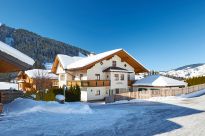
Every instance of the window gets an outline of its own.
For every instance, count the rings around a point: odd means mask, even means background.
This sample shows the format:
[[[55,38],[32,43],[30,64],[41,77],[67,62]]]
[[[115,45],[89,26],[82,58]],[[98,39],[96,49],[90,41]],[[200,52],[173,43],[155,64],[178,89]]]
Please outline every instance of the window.
[[[100,95],[100,90],[97,90],[96,92],[96,96]]]
[[[65,80],[65,75],[63,74],[60,75],[60,80],[63,81]]]
[[[113,75],[115,76],[115,81],[118,81],[119,79],[119,75],[117,74]]]
[[[119,89],[116,89],[116,94],[119,94]]]
[[[127,67],[126,63],[125,65],[124,63],[124,67]]]
[[[100,62],[101,65],[103,65],[103,62]]]
[[[117,62],[116,61],[112,61],[112,66],[115,67],[116,67],[117,63],[116,65]]]
[[[120,78],[122,82],[124,79],[124,74],[121,74]]]
[[[100,80],[100,74],[95,74],[96,76],[96,80]]]
[[[72,80],[75,80],[75,76],[72,76]]]
[[[83,76],[83,74],[80,74],[80,80],[82,80]]]

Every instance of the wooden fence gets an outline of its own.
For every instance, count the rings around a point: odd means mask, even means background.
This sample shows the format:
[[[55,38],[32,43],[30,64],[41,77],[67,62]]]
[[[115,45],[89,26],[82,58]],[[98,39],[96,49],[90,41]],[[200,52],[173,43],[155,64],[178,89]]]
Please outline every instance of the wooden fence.
[[[0,103],[5,104],[9,103],[15,99],[23,96],[23,92],[21,91],[6,90],[1,90],[0,93]]]
[[[3,105],[4,104],[0,103],[0,113],[4,112],[3,111]]]
[[[140,99],[147,99],[153,97],[161,97],[172,96],[176,96],[184,94],[187,94],[199,91],[205,89],[205,84],[200,84],[202,85],[197,85],[189,87],[183,88],[163,89],[155,90],[139,91],[127,92],[118,94],[108,97],[105,99],[106,103],[114,102],[115,101],[123,100]]]

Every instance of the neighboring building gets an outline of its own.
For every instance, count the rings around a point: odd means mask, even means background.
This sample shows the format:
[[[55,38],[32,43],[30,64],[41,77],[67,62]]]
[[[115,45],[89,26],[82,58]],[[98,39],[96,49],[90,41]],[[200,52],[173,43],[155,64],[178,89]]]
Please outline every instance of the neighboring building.
[[[102,100],[107,96],[127,91],[130,89],[135,79],[135,74],[138,73],[148,72],[149,71],[145,68],[137,61],[130,55],[122,49],[113,50],[84,58],[75,57],[71,57],[64,55],[57,55],[52,68],[52,72],[59,75],[59,87],[62,87],[64,85],[69,86],[67,87],[78,85],[81,87],[81,101]]]
[[[14,72],[22,70],[26,70],[32,67],[34,63],[34,60],[26,55],[15,49],[4,43],[0,41],[0,73]],[[14,86],[8,83],[1,83],[0,96],[0,113],[2,112],[3,106],[1,103],[5,103],[3,102],[10,100],[17,98],[15,96],[11,97],[12,96],[12,92],[10,93],[3,89],[12,88]],[[1,94],[7,92],[6,95],[6,97]]]
[[[188,84],[185,82],[177,80],[170,78],[160,75],[150,75],[152,76],[148,76],[140,80],[136,81],[133,85],[133,89],[134,91],[138,91],[149,90],[149,89],[154,90],[164,89],[171,88],[180,88],[187,87]]]
[[[24,71],[19,72],[17,79],[18,81],[19,86],[19,90],[26,91],[38,91],[52,88],[53,87],[58,87],[58,76],[50,72],[50,70],[37,69],[34,69],[23,72]]]
[[[13,72],[21,71],[22,70],[26,70],[32,67],[34,63],[34,60],[26,55],[17,50],[6,44],[0,41],[0,73]]]

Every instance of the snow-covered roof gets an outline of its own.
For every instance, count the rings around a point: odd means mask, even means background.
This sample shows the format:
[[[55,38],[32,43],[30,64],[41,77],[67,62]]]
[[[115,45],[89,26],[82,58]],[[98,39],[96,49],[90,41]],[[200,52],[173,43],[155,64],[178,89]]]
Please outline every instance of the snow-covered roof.
[[[1,51],[11,56],[12,56],[21,61],[32,66],[35,62],[34,61],[33,59],[26,55],[16,49],[15,49],[8,45],[0,41],[0,51]]]
[[[179,86],[187,86],[187,83],[182,81],[177,80],[163,76],[159,75],[153,75],[149,76],[137,81],[132,85],[135,86],[153,86],[164,87]]]
[[[14,89],[18,90],[18,84],[6,82],[0,82],[0,90],[3,90]]]
[[[104,59],[108,57],[113,57],[111,56],[115,54],[122,58],[123,58],[127,59],[125,61],[129,62],[130,65],[135,68],[135,72],[138,73],[143,72],[147,72],[148,70],[141,65],[137,60],[125,51],[122,49],[116,49],[114,50],[113,50],[105,52],[95,55],[94,54],[84,58],[78,57],[72,57],[65,55],[57,55],[56,60],[55,58],[54,65],[52,67],[52,72],[55,73],[56,73],[58,64],[60,62],[62,65],[63,69],[72,70],[77,70],[85,68],[85,69],[90,67],[91,66],[95,65],[98,61],[102,61]]]
[[[58,76],[52,73],[51,72],[50,70],[36,69],[31,69],[33,70],[29,70],[25,71],[25,73],[28,77],[33,78],[43,78],[54,79],[58,79]]]
[[[72,57],[67,55],[59,54],[57,56],[63,68],[66,69],[68,65],[77,61],[83,58],[84,57],[78,57],[76,56]]]
[[[123,49],[116,49],[114,50],[113,50],[105,52],[95,55],[90,56],[82,59],[71,64],[67,66],[67,69],[73,69],[80,68],[95,62],[104,58],[107,56],[111,55],[118,52],[119,51]]]

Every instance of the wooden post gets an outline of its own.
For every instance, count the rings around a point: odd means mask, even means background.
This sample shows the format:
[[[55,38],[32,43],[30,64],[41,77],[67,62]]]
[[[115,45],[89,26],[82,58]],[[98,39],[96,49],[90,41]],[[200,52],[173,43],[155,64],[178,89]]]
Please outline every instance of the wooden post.
[[[0,103],[0,113],[4,112],[3,111],[3,105],[4,104]]]

